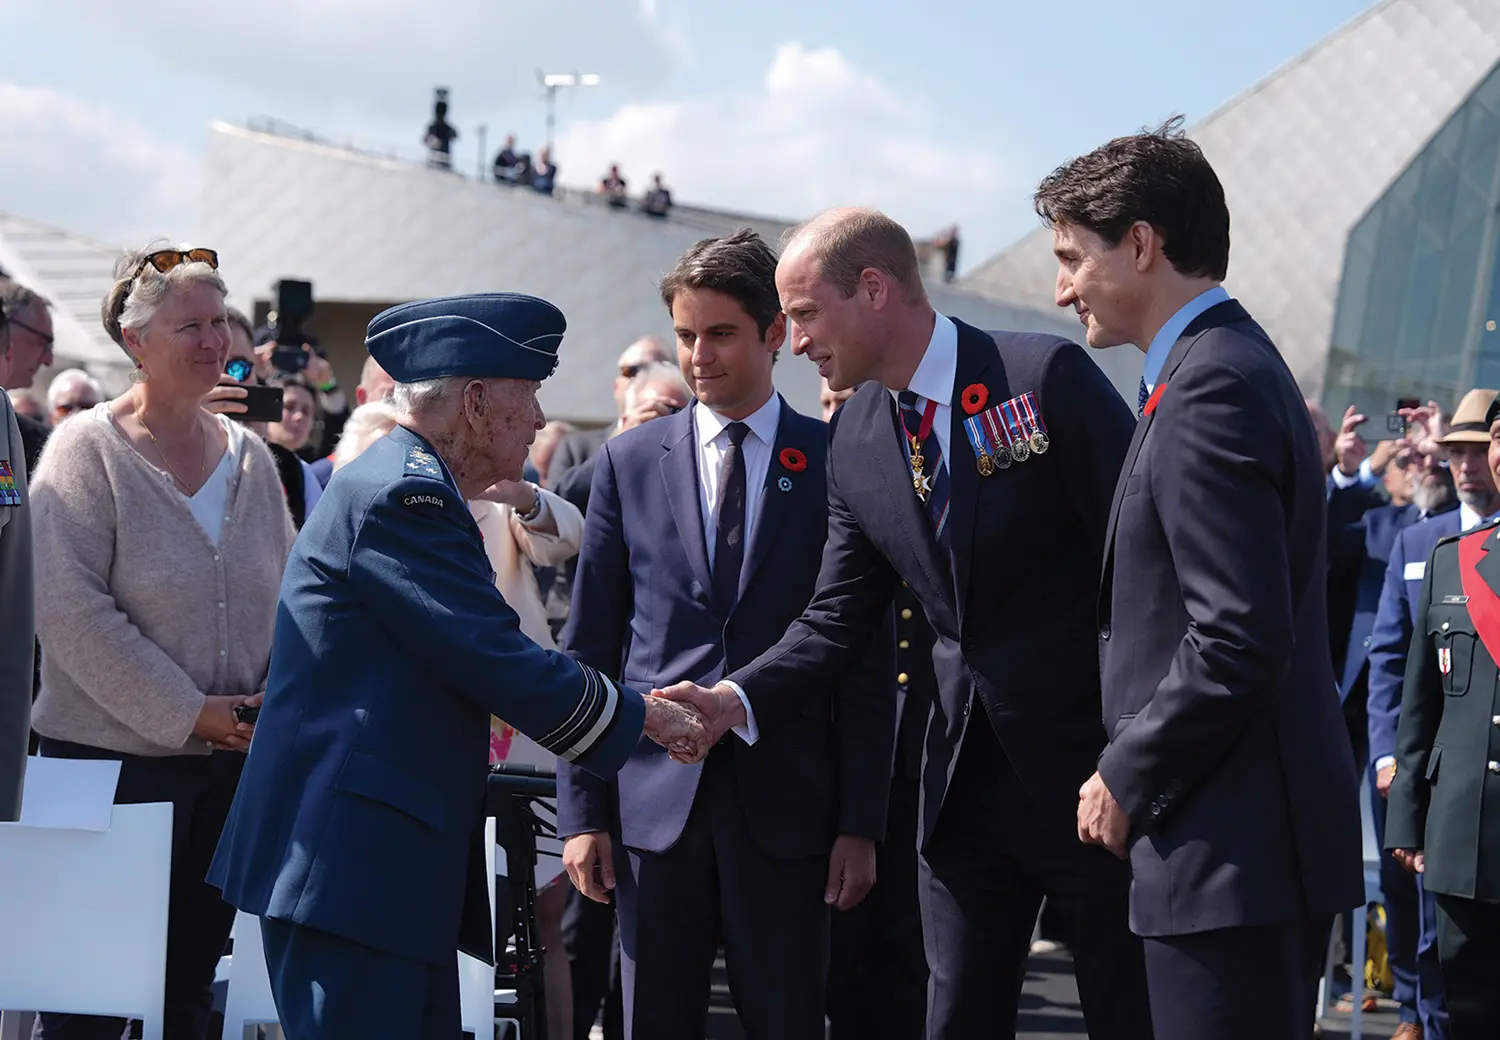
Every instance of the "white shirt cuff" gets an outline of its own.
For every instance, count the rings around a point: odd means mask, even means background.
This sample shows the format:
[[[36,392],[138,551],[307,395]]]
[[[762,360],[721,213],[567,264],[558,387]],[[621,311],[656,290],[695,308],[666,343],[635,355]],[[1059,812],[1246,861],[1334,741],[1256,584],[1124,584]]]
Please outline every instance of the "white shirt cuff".
[[[732,731],[748,745],[753,745],[757,742],[759,737],[758,728],[753,709],[743,688],[738,684],[730,680],[722,680],[723,684],[729,686],[741,701],[745,711],[746,721],[744,725],[733,727]]]
[[[1339,466],[1335,465],[1331,474],[1335,487],[1339,489],[1346,489],[1363,483],[1362,478],[1368,459],[1366,462],[1361,464],[1360,471],[1354,476],[1346,476]]]
[[[1376,760],[1375,765],[1377,773],[1396,764],[1396,757],[1392,755],[1386,755]]]

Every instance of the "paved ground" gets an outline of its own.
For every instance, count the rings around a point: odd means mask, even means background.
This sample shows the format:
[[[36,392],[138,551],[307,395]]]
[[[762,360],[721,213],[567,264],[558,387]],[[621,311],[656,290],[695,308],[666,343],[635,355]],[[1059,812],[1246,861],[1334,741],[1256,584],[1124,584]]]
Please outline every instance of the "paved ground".
[[[1079,1005],[1071,961],[1065,952],[1031,957],[1018,1019],[1018,1040],[1076,1040],[1087,1037]],[[744,1035],[738,1024],[720,962],[714,973],[714,992],[707,1035],[710,1040],[743,1040]],[[1365,1040],[1386,1040],[1395,1029],[1397,1020],[1388,1000],[1380,1011],[1364,1016],[1362,1034]],[[1335,1014],[1323,1022],[1320,1037],[1324,1040],[1343,1040],[1350,1037],[1349,1016]]]

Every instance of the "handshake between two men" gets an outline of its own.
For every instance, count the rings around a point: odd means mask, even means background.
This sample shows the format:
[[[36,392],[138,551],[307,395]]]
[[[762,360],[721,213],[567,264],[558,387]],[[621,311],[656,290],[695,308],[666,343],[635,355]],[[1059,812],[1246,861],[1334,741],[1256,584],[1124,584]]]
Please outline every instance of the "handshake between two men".
[[[668,751],[671,760],[684,764],[701,763],[726,733],[747,723],[747,711],[737,691],[725,682],[709,689],[687,681],[646,694],[645,735]],[[835,839],[828,862],[824,901],[831,908],[847,911],[860,903],[876,882],[875,841],[852,834],[841,834]],[[573,885],[587,898],[601,903],[608,902],[615,885],[613,842],[608,832],[594,831],[569,836],[564,846],[562,861]]]
[[[728,731],[747,722],[744,703],[729,685],[722,683],[710,689],[685,681],[663,689],[655,689],[645,698],[646,706],[645,733],[650,739],[667,749],[672,760],[685,764],[693,764],[703,761],[709,751]]]

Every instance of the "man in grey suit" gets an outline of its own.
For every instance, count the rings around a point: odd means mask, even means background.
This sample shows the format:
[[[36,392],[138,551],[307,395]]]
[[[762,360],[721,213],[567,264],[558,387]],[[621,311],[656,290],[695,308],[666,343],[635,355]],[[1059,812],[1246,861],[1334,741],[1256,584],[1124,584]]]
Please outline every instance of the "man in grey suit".
[[[35,642],[31,529],[26,460],[18,423],[7,396],[0,393],[0,420],[4,429],[0,436],[0,614],[6,621],[0,628],[0,821],[18,820],[30,727]],[[9,377],[10,328],[0,304],[0,385]]]

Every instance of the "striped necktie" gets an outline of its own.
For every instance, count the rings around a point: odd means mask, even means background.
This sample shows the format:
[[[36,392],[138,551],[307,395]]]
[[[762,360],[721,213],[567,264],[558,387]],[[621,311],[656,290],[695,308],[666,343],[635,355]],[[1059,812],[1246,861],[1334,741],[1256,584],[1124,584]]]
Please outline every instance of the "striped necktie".
[[[922,473],[927,480],[930,490],[925,499],[925,509],[938,543],[946,552],[949,548],[949,542],[947,521],[949,512],[949,475],[934,426],[936,404],[908,390],[898,395],[902,424],[907,436],[905,445],[910,465],[913,437],[920,446],[920,453],[923,462]]]

